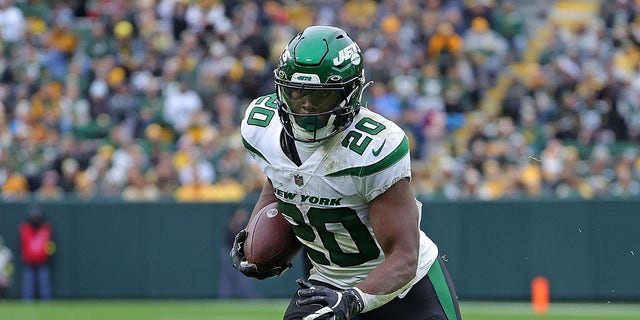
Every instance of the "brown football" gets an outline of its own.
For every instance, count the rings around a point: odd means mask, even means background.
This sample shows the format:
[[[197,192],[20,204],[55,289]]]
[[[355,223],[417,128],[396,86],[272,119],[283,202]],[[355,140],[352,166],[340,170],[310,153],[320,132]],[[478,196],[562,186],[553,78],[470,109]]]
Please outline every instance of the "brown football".
[[[276,202],[267,205],[249,219],[246,229],[248,234],[244,244],[244,251],[247,261],[256,264],[259,271],[270,269],[277,266],[286,266],[292,261],[300,250],[302,245],[296,238],[293,231],[292,226],[283,216],[278,207]]]

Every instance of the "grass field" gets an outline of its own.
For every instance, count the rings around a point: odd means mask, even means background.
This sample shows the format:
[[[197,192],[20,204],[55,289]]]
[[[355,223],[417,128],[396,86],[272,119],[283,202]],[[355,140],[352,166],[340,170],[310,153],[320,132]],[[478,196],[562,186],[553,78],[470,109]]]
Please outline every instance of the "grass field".
[[[0,320],[138,320],[269,320],[280,319],[284,309],[288,301],[280,300],[248,301],[160,301],[64,301],[24,303],[19,301],[0,301]],[[478,302],[462,302],[461,307],[464,320],[575,320],[579,319],[594,320],[640,319],[640,304],[604,303],[553,303],[546,315],[534,315],[528,303]]]

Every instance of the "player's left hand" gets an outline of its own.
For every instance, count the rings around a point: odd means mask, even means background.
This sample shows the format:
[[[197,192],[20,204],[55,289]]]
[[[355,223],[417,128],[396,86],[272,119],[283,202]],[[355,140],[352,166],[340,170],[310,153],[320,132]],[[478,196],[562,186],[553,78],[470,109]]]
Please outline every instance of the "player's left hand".
[[[286,266],[276,267],[266,270],[258,270],[258,267],[254,264],[247,261],[244,254],[244,242],[247,236],[247,232],[243,229],[235,236],[230,255],[232,260],[233,266],[246,276],[256,278],[260,280],[279,276],[284,272],[291,268],[291,264]]]
[[[364,304],[362,299],[357,291],[353,289],[343,290],[336,290],[320,285],[314,285],[306,281],[298,279],[297,282],[300,287],[297,292],[299,298],[295,303],[300,306],[315,304],[321,306],[321,308],[303,318],[303,320],[349,320],[364,309]]]

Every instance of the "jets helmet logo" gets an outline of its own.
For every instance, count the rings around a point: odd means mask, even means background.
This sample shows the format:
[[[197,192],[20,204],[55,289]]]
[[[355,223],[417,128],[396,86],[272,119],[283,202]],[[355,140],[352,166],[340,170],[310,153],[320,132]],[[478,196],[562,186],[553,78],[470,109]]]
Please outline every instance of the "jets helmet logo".
[[[334,66],[340,66],[344,61],[349,60],[354,65],[359,65],[361,61],[359,53],[360,49],[356,43],[353,43],[338,52],[338,56],[333,59]]]

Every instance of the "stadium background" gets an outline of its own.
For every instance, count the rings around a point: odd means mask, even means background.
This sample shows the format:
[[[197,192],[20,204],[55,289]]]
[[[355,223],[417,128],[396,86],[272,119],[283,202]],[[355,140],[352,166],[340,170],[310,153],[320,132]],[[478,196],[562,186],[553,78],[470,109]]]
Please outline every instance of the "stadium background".
[[[0,6],[1,41],[0,64],[0,181],[2,185],[0,232],[17,254],[16,228],[30,203],[39,202],[54,225],[59,248],[53,267],[54,295],[62,298],[123,297],[214,297],[218,237],[233,202],[249,206],[264,179],[241,148],[238,127],[245,107],[251,99],[273,90],[271,71],[285,42],[304,26],[315,23],[341,25],[357,40],[364,52],[368,79],[375,81],[364,99],[369,107],[400,123],[412,140],[415,192],[426,204],[424,226],[441,246],[463,299],[527,299],[529,279],[540,274],[552,277],[552,296],[562,299],[637,301],[640,297],[638,273],[640,246],[635,213],[640,193],[640,159],[637,146],[640,135],[640,24],[637,1],[501,1],[497,0],[313,1],[59,1],[15,0]],[[143,280],[109,264],[140,262],[130,257],[143,252],[157,255],[155,264],[133,270],[155,272],[161,293],[135,283]],[[78,271],[92,273],[108,286],[79,289]],[[172,268],[162,252],[181,252],[181,244],[191,256]],[[199,290],[183,292],[190,267],[197,271]],[[195,234],[179,228],[182,223],[204,222]],[[9,297],[19,298],[19,263]],[[162,243],[155,238],[135,238],[135,234],[167,234]],[[77,251],[83,236],[90,238],[88,251]],[[184,240],[185,235],[202,235],[194,244]],[[294,283],[284,278],[280,285],[291,288]]]

